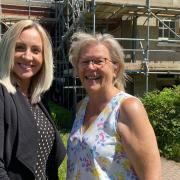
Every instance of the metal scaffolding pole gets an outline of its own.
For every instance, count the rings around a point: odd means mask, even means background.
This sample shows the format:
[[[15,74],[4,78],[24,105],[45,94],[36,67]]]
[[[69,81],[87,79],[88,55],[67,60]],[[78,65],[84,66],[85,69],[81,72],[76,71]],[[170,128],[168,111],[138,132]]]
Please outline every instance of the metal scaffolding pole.
[[[144,63],[145,67],[145,71],[146,83],[146,93],[148,92],[149,88],[149,76],[148,78],[149,74],[148,75],[149,71],[149,66],[148,68],[149,60],[149,44],[150,28],[150,21],[149,23],[150,19],[150,12],[151,14],[150,5],[150,0],[146,0],[147,9],[148,11],[147,26],[147,37],[146,42],[147,40],[146,53],[146,57],[144,61],[145,61]]]
[[[28,7],[28,19],[30,19],[31,15],[31,0],[29,0]]]

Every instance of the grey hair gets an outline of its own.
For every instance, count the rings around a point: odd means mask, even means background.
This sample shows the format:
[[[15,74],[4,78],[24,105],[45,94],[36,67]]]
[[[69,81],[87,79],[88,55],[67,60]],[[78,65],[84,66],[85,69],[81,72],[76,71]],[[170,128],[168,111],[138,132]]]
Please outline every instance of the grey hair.
[[[41,95],[50,88],[51,85],[53,80],[53,62],[52,45],[50,37],[44,28],[39,24],[38,23],[31,20],[21,20],[13,25],[7,30],[3,36],[1,41],[0,42],[0,83],[4,85],[7,88],[8,92],[13,94],[17,91],[14,85],[14,79],[16,82],[16,79],[12,72],[14,64],[14,58],[16,42],[23,30],[27,29],[34,28],[38,31],[41,37],[43,45],[43,64],[41,69],[39,73],[32,78],[30,95],[31,97],[31,103],[33,104],[39,102],[41,99]]]
[[[69,60],[73,66],[76,74],[78,74],[78,62],[80,54],[83,48],[90,44],[98,43],[102,44],[109,50],[110,56],[112,61],[119,65],[119,71],[115,80],[114,85],[116,87],[119,89],[124,89],[126,82],[127,74],[126,76],[125,72],[124,55],[122,46],[119,43],[112,35],[108,34],[96,34],[94,35],[83,32],[78,32],[74,33],[71,39],[71,44],[69,52]]]

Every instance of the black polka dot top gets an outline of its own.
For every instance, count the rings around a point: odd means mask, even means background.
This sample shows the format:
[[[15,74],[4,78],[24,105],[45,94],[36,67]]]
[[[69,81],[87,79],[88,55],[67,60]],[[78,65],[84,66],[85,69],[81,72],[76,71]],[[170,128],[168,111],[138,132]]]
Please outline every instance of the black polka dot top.
[[[33,114],[37,124],[38,137],[37,156],[36,168],[35,175],[35,180],[46,180],[48,179],[46,175],[46,166],[49,154],[50,154],[54,142],[55,136],[55,132],[52,125],[46,116],[38,105],[33,106],[31,105],[30,104],[30,108]]]

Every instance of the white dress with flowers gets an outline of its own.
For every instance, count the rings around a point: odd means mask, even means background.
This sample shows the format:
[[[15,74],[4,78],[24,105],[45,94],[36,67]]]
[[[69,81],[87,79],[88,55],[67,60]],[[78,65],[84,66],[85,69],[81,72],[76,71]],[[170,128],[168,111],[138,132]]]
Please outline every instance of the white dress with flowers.
[[[83,122],[87,104],[89,99],[87,96],[83,101],[73,125],[72,131],[68,140],[68,148],[67,153],[68,157],[67,176],[67,180],[134,180],[138,179],[132,167],[122,146],[121,139],[117,133],[116,128],[117,121],[119,114],[119,109],[122,102],[127,98],[132,96],[124,92],[120,92],[114,96],[99,115],[93,124],[82,134],[81,129]]]

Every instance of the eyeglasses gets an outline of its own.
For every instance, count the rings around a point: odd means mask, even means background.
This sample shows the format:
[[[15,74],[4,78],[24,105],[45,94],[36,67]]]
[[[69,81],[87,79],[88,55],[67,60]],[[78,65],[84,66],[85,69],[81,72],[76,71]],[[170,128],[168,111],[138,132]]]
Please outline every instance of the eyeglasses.
[[[108,62],[106,61],[113,62],[107,58],[99,57],[101,58],[94,58],[80,59],[80,60],[79,64],[81,68],[86,68],[91,64],[94,66],[92,67],[101,68]]]

